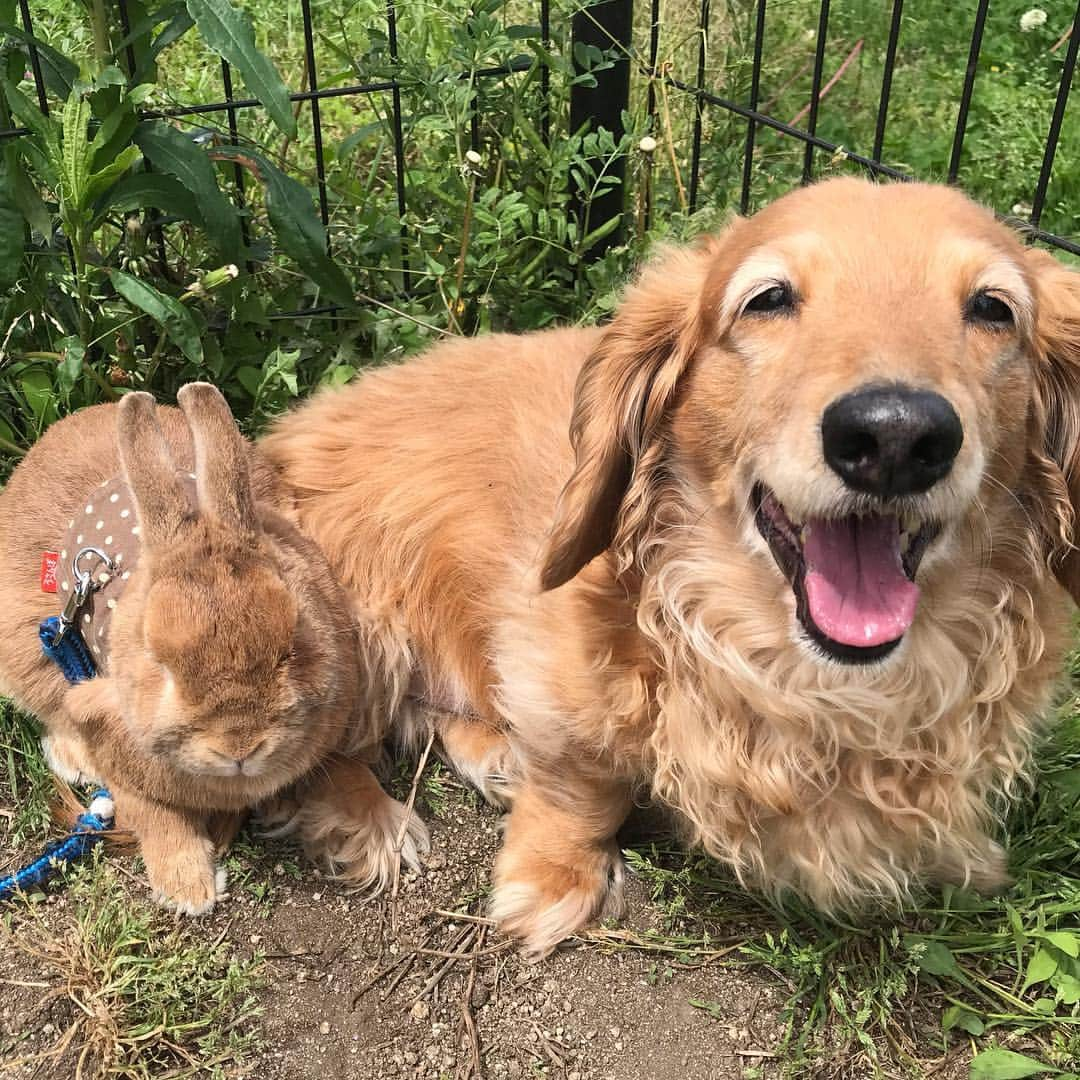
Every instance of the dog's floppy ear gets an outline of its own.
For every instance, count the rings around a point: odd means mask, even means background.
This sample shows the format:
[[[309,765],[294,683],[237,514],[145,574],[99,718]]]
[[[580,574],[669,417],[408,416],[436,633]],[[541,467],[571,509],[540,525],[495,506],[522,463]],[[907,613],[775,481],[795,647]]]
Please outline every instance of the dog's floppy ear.
[[[541,586],[547,591],[572,579],[583,566],[611,546],[616,536],[619,515],[636,472],[652,446],[681,376],[718,314],[702,302],[702,292],[715,257],[739,222],[722,234],[691,247],[667,252],[649,264],[628,293],[593,353],[587,359],[577,381],[570,431],[576,467],[561,493],[541,561]]]
[[[1080,603],[1080,530],[1077,523],[1080,510],[1080,273],[1068,269],[1044,251],[1030,250],[1027,257],[1037,294],[1038,312],[1034,333],[1035,359],[1035,397],[1033,405],[1031,457],[1041,480],[1043,500],[1040,509],[1049,565],[1063,586]]]

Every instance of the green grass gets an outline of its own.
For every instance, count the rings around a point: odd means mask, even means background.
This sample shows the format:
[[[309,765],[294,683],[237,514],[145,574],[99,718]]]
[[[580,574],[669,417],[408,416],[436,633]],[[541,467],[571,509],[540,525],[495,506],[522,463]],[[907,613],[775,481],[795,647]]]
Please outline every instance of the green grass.
[[[0,1053],[8,1068],[21,1059],[45,1075],[110,1076],[135,1079],[164,1075],[230,1076],[257,1049],[256,992],[263,984],[261,961],[236,959],[231,943],[208,940],[198,924],[180,922],[131,898],[124,881],[98,847],[92,859],[68,871],[64,885],[68,901],[62,908],[40,903],[40,893],[7,909],[0,925],[0,945],[22,960],[44,986],[34,1012],[60,1017],[51,1046],[30,1048],[22,1045],[29,1031],[16,1034]]]
[[[0,698],[0,804],[9,809],[11,817],[3,819],[3,841],[8,853],[18,852],[28,843],[37,841],[44,835],[50,822],[51,802],[54,791],[51,774],[40,752],[40,730],[35,720],[15,708],[10,701]]]

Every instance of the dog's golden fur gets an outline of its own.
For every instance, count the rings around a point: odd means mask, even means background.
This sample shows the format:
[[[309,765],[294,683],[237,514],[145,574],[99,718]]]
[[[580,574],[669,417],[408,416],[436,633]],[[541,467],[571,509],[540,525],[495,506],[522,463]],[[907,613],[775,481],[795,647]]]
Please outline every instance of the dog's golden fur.
[[[448,754],[484,788],[496,776],[513,805],[496,870],[492,910],[502,926],[541,952],[617,902],[621,867],[613,836],[641,788],[677,811],[690,836],[749,882],[777,892],[795,888],[826,910],[903,896],[920,877],[994,887],[1006,881],[1004,855],[991,837],[1004,800],[1027,774],[1030,747],[1066,647],[1069,601],[1080,585],[1074,526],[1080,435],[1080,283],[1050,256],[1028,250],[990,215],[948,188],[842,180],[807,188],[692,248],[664,253],[629,291],[610,326],[450,342],[407,364],[370,373],[349,389],[325,393],[284,420],[262,446],[291,489],[297,515],[353,594],[385,673],[385,705],[406,728],[420,706],[437,709]],[[863,667],[821,659],[798,632],[791,589],[752,524],[750,485],[765,480],[795,519],[861,509],[821,458],[820,415],[835,397],[876,380],[900,380],[944,394],[963,423],[964,441],[952,471],[917,503],[944,526],[917,573],[922,596],[914,623],[893,655]],[[752,289],[783,275],[801,297],[797,316],[778,320],[739,317]],[[1016,325],[991,330],[964,320],[965,303],[977,288],[1007,296]]]

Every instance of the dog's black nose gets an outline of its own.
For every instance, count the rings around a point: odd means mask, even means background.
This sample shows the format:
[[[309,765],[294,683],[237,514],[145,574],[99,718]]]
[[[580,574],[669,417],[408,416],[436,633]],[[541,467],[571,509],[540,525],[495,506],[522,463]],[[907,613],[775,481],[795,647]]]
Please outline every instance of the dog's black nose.
[[[823,451],[828,464],[850,488],[884,497],[923,493],[949,472],[963,442],[963,427],[952,405],[939,394],[900,385],[866,387],[836,399],[826,408],[822,420]]]

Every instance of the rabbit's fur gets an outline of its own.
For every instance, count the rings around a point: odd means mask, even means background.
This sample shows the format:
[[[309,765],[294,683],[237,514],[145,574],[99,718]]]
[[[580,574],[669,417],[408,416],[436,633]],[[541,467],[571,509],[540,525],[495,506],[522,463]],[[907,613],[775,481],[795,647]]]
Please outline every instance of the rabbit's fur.
[[[208,384],[189,384],[177,396],[182,411],[156,407],[149,394],[129,393],[117,404],[90,408],[53,425],[17,468],[0,498],[0,549],[7,623],[0,634],[0,688],[43,721],[50,764],[65,778],[96,776],[108,783],[116,800],[118,823],[137,836],[155,898],[190,914],[208,910],[221,890],[210,832],[234,833],[244,810],[272,800],[295,808],[292,819],[310,848],[357,885],[380,887],[390,878],[398,849],[414,865],[427,842],[423,825],[382,790],[367,764],[378,756],[383,733],[364,708],[363,657],[352,613],[322,554],[277,511],[273,474],[238,431],[222,395]],[[64,602],[40,589],[41,553],[53,549],[91,491],[122,472],[130,488],[141,534],[141,554],[113,614],[107,671],[73,687],[41,652],[36,626]],[[183,473],[194,473],[197,509],[192,506]]]

